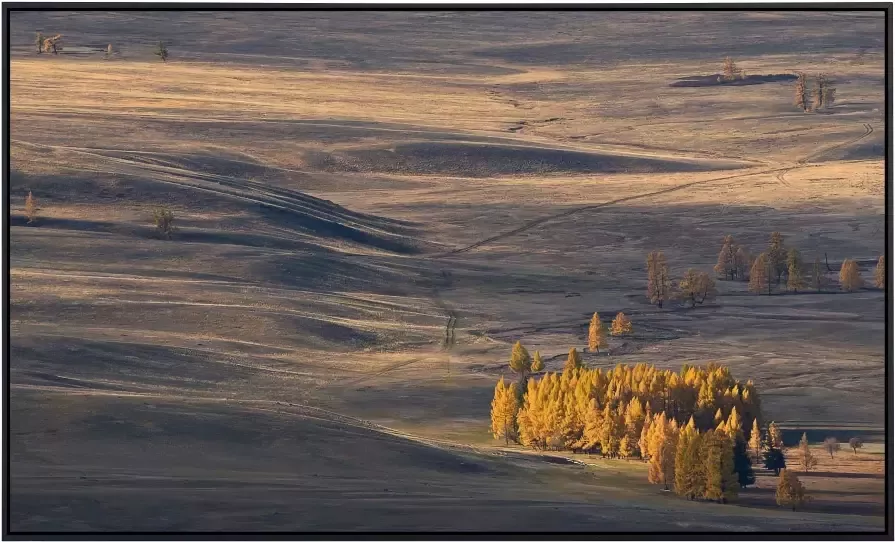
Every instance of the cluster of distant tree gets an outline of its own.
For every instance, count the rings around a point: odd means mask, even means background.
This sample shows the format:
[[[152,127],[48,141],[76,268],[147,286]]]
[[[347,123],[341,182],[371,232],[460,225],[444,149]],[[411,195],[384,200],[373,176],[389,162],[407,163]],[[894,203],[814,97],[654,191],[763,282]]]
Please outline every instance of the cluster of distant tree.
[[[62,35],[60,34],[50,37],[45,37],[41,32],[37,32],[35,40],[38,54],[45,53],[49,53],[58,54],[58,51],[62,50]],[[153,53],[165,63],[169,56],[167,48],[163,42],[159,41]],[[113,45],[109,43],[106,49],[105,58],[108,59],[112,57],[114,53]]]
[[[835,97],[836,89],[826,74],[822,73],[815,76],[813,88],[809,91],[808,86],[808,76],[804,73],[799,72],[797,75],[795,90],[795,97],[794,104],[805,112],[815,111],[832,106],[835,101]]]
[[[766,292],[771,295],[775,286],[794,292],[810,288],[820,291],[830,287],[832,281],[829,276],[831,270],[827,262],[823,268],[817,256],[807,277],[801,254],[796,248],[785,248],[783,235],[779,232],[773,232],[770,237],[768,249],[757,256],[753,258],[747,249],[737,244],[732,236],[728,235],[724,237],[714,270],[722,279],[737,280],[748,280],[750,291],[760,294]],[[839,285],[842,290],[850,292],[865,287],[857,264],[854,260],[846,259],[841,264],[839,276]],[[885,288],[885,257],[880,255],[874,275],[874,282],[877,288]]]

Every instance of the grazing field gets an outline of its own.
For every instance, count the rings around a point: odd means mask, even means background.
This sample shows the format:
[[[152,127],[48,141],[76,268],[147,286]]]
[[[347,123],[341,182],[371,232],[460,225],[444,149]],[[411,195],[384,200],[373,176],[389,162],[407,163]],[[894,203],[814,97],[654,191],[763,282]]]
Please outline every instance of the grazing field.
[[[343,12],[11,12],[10,242],[10,528],[14,531],[169,530],[834,531],[884,528],[885,296],[872,282],[877,259],[884,251],[884,17],[871,12],[481,12]],[[800,477],[813,501],[796,512],[776,507],[774,474],[762,470],[735,505],[688,501],[647,482],[646,463],[563,452],[537,452],[491,438],[489,411],[497,379],[513,377],[506,362],[517,339],[543,355],[546,371],[560,371],[570,347],[584,348],[591,314],[630,316],[635,332],[581,358],[589,368],[643,362],[677,370],[684,364],[722,363],[760,392],[764,419],[777,421],[790,448],[805,431],[821,463]],[[802,253],[806,271],[817,258],[834,279],[827,289],[757,295],[743,281],[717,280],[718,297],[692,309],[671,302],[659,309],[646,298],[648,252],[663,251],[673,280],[690,268],[711,273],[726,234],[758,256],[775,230]],[[837,86],[833,105],[808,113],[794,106],[794,73],[826,73]],[[842,293],[837,280],[844,259],[856,260],[866,286]],[[741,84],[721,84],[717,78],[728,55],[748,74]],[[36,53],[34,34],[63,35],[60,54]],[[152,222],[157,208],[171,210],[175,228],[167,239]],[[819,448],[828,435],[844,443],[832,459]],[[29,191],[36,200],[36,218],[30,223],[25,203]],[[152,53],[161,39],[170,54],[165,63]],[[866,443],[856,454],[845,444],[856,435]],[[787,448],[787,461],[795,471],[799,451]]]

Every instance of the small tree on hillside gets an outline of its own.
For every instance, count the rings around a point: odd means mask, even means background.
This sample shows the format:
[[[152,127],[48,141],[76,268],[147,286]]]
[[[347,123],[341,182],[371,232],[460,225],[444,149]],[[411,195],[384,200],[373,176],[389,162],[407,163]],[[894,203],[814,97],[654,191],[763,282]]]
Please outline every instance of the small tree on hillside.
[[[881,255],[878,260],[878,262],[874,272],[874,280],[876,288],[884,289],[886,280],[885,263],[885,256]]]
[[[824,441],[823,446],[825,451],[827,451],[830,455],[831,459],[833,459],[833,453],[840,450],[840,444],[835,437],[827,437]]]
[[[735,63],[730,56],[725,57],[722,71],[722,79],[725,81],[733,81],[741,77],[741,70],[737,68]]]
[[[803,506],[808,500],[805,492],[805,488],[799,480],[796,474],[788,469],[784,469],[779,479],[776,494],[776,501],[779,506],[784,507],[791,507],[794,512],[797,507]]]
[[[25,215],[27,219],[27,223],[29,224],[33,223],[36,219],[38,210],[36,198],[34,198],[31,191],[29,191],[26,197],[25,202]]]
[[[754,261],[749,274],[749,290],[760,295],[763,291],[767,290],[770,296],[770,278],[768,275],[768,270],[770,266],[766,253],[761,253]]]
[[[799,466],[806,472],[815,467],[818,461],[811,452],[808,443],[806,433],[803,433],[799,446],[800,455],[799,462]]]
[[[605,329],[600,319],[599,315],[595,312],[593,315],[589,325],[588,338],[588,347],[591,352],[599,353],[600,347],[605,347],[606,345]]]
[[[669,296],[671,286],[666,261],[664,255],[661,251],[653,251],[648,254],[647,260],[648,282],[647,295],[651,302],[661,308],[664,302]]]
[[[166,47],[162,41],[159,41],[154,54],[159,57],[165,63],[169,55],[168,51]]]
[[[797,73],[797,77],[795,89],[795,105],[805,112],[810,111],[810,105],[807,84],[807,79],[805,74],[800,72],[801,73]]]
[[[161,208],[153,211],[153,220],[158,232],[166,238],[169,239],[175,230],[174,223],[174,217],[173,212],[165,208]]]
[[[842,264],[839,275],[840,287],[845,291],[850,292],[858,290],[864,286],[864,282],[860,275],[857,263],[853,260],[849,259],[845,259]]]
[[[854,453],[855,456],[857,452],[857,449],[862,448],[864,443],[863,442],[861,438],[857,437],[852,437],[849,441],[849,446],[853,449]]]
[[[691,268],[678,283],[675,297],[685,302],[690,301],[693,308],[697,304],[702,304],[705,300],[710,299],[715,297],[717,293],[714,280],[706,273],[697,271]]]
[[[43,53],[45,44],[45,38],[41,32],[36,32],[36,38],[35,42],[37,47],[37,53],[39,54]]]
[[[544,363],[539,351],[536,351],[533,357],[532,362],[530,369],[532,373],[538,373],[544,370]]]
[[[521,343],[521,341],[517,341],[512,348],[509,364],[512,371],[520,375],[520,382],[524,386],[526,374],[531,370],[532,362],[531,356],[525,347]]]
[[[620,336],[626,334],[630,334],[632,331],[632,323],[623,312],[618,312],[611,325],[610,332],[611,336]]]
[[[805,284],[802,272],[801,254],[794,248],[789,250],[788,255],[788,277],[787,286],[791,291],[798,292],[798,290],[803,288]]]

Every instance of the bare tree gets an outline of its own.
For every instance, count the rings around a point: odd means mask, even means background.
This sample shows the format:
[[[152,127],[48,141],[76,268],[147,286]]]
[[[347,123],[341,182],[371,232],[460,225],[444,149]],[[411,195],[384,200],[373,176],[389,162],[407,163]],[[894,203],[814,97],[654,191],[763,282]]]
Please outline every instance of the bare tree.
[[[810,105],[807,84],[807,78],[804,73],[798,72],[797,77],[795,91],[795,99],[794,104],[799,107],[805,112],[810,111]]]
[[[833,458],[833,454],[840,449],[840,444],[835,437],[827,437],[824,441],[823,446],[826,451],[830,454],[831,459]]]
[[[168,51],[166,47],[162,41],[159,41],[156,50],[154,54],[159,57],[165,63],[169,55]]]
[[[173,212],[165,208],[164,208],[154,210],[153,215],[154,223],[159,233],[163,235],[166,238],[170,239],[171,235],[175,229],[173,224],[174,220]]]
[[[849,446],[853,449],[855,456],[857,452],[857,449],[862,448],[864,443],[860,437],[852,437],[849,441]]]

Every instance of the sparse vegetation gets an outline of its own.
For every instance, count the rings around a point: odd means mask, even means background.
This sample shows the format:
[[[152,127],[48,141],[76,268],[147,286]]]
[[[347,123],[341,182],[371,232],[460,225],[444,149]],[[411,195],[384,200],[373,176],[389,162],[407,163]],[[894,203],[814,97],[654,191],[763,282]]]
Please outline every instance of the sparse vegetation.
[[[25,201],[25,205],[24,209],[28,224],[32,223],[36,220],[38,211],[37,202],[33,195],[31,191],[29,191],[26,197]]]
[[[167,239],[170,239],[175,230],[174,223],[174,215],[172,211],[166,208],[160,208],[153,211],[153,220],[159,234],[163,236]]]
[[[847,292],[852,292],[863,288],[864,282],[860,274],[857,263],[853,260],[849,259],[845,259],[842,264],[839,276],[840,285],[841,289]]]
[[[167,48],[163,42],[159,41],[154,54],[160,58],[165,63],[168,57],[169,57],[169,53]]]

